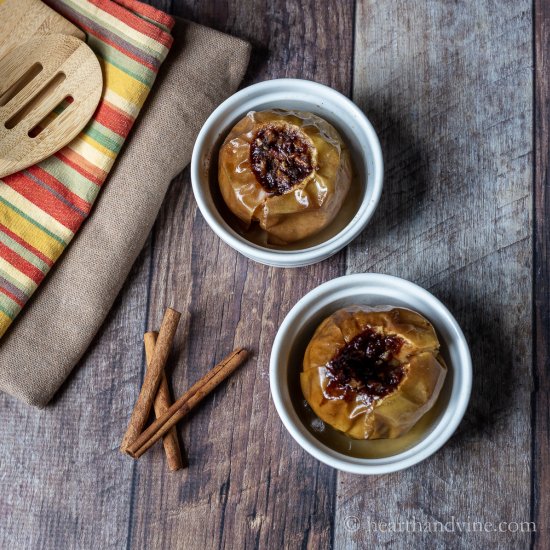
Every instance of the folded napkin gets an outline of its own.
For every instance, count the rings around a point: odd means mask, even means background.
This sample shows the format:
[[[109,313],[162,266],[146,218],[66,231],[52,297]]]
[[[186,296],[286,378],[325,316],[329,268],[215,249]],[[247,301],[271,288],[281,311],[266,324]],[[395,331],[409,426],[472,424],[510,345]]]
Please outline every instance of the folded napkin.
[[[146,99],[172,43],[170,30],[174,22],[170,16],[136,0],[125,0],[117,2],[110,0],[46,0],[47,4],[86,32],[88,44],[98,56],[102,69],[104,80],[103,94],[94,116],[81,133],[66,147],[51,157],[27,169],[0,180],[0,337],[2,336],[70,242],[88,214],[130,130]]]
[[[88,347],[108,312],[144,243],[155,219],[170,182],[189,162],[194,141],[203,123],[215,107],[237,89],[248,63],[250,48],[247,43],[204,27],[178,20],[173,30],[174,45],[160,72],[159,77],[126,145],[96,203],[93,213],[12,327],[0,342],[0,389],[36,406],[44,406],[51,398]]]

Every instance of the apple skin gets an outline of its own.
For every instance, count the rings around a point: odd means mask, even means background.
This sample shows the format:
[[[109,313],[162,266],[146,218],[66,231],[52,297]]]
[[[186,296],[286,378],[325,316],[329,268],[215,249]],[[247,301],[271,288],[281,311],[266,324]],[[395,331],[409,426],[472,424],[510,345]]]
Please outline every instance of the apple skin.
[[[273,109],[265,111],[250,112],[233,127],[221,146],[218,161],[218,183],[224,201],[233,214],[238,217],[247,229],[256,221],[266,234],[268,243],[282,245],[298,241],[316,234],[330,224],[341,208],[351,186],[353,172],[349,150],[335,128],[323,119],[311,113]],[[271,193],[262,186],[254,173],[251,163],[251,146],[259,131],[270,125],[285,125],[300,136],[310,146],[314,169],[287,192],[280,194]]]
[[[304,397],[318,417],[334,428],[355,439],[379,439],[396,438],[407,433],[436,402],[446,377],[447,368],[439,352],[439,342],[433,326],[423,316],[409,309],[389,306],[349,306],[335,312],[321,323],[315,332],[305,352],[300,380]],[[399,336],[404,343],[394,357],[404,368],[404,376],[394,390],[382,398],[367,401],[363,395],[357,394],[350,399],[335,398],[325,391],[329,382],[327,374],[327,365],[345,345],[368,327],[386,335]]]

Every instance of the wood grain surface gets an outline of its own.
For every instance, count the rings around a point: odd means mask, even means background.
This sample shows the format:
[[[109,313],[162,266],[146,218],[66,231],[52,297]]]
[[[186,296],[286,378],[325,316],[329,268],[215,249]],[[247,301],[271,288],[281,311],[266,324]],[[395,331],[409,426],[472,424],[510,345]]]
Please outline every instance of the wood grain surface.
[[[484,548],[549,548],[548,389],[549,270],[547,249],[549,117],[548,69],[550,10],[543,0],[482,0],[478,2],[339,0],[269,0],[156,0],[154,4],[170,12],[251,40],[255,50],[245,84],[286,75],[312,79],[332,86],[354,99],[371,119],[381,139],[385,162],[385,189],[377,214],[364,233],[343,252],[316,266],[291,270],[269,268],[245,259],[215,237],[195,207],[187,170],[173,182],[151,235],[105,325],[82,362],[47,409],[34,411],[6,396],[0,396],[0,419],[4,432],[0,448],[0,548],[336,548]],[[268,360],[274,335],[284,316],[303,294],[332,277],[355,272],[383,272],[407,278],[429,289],[451,309],[466,333],[475,363],[472,402],[458,432],[436,455],[405,472],[366,478],[339,473],[306,455],[283,428],[269,395]],[[160,444],[136,463],[117,450],[145,371],[142,333],[157,329],[168,305],[184,312],[170,360],[172,392],[177,397],[235,346],[248,346],[256,356],[213,394],[177,429],[188,456],[189,468],[169,473]],[[455,522],[452,532],[389,532],[381,523]],[[499,532],[500,522],[516,522],[518,530]],[[519,531],[528,521],[536,521],[536,533]]]
[[[4,177],[29,167],[51,156],[73,140],[90,120],[96,109],[103,91],[103,79],[102,68],[94,51],[78,37],[60,34],[36,37],[24,43],[0,59],[0,162],[0,177]],[[56,116],[51,113],[70,97],[63,111]],[[41,70],[29,81],[29,75],[37,67]]]
[[[550,516],[550,500],[547,495],[550,484],[550,435],[549,431],[550,391],[550,363],[549,359],[550,339],[550,265],[549,244],[550,224],[548,220],[550,213],[550,89],[549,81],[550,67],[549,57],[550,49],[550,4],[544,0],[538,0],[534,2],[535,10],[534,18],[535,72],[535,110],[534,123],[535,127],[534,180],[534,284],[534,351],[533,374],[534,391],[532,401],[532,484],[531,488],[532,520],[547,527]],[[542,548],[549,545],[548,527],[538,531],[531,541],[534,548]]]
[[[531,251],[532,93],[531,18],[529,2],[489,2],[463,3],[390,1],[358,5],[356,28],[364,31],[356,34],[354,99],[371,118],[380,135],[386,162],[385,195],[372,223],[348,249],[349,272],[385,272],[409,279],[428,289],[448,306],[462,327],[470,344],[474,368],[474,383],[469,410],[457,434],[436,455],[416,467],[378,480],[358,480],[352,475],[339,475],[336,538],[347,548],[364,548],[374,542],[394,548],[525,548],[530,542],[530,533],[461,532],[429,533],[371,533],[365,528],[369,522],[392,521],[477,521],[484,522],[530,521],[531,411]],[[358,516],[361,527],[355,532],[346,528],[345,517]]]
[[[1,0],[0,5],[0,20],[2,24],[0,31],[0,58],[4,57],[10,51],[31,39],[55,33],[74,36],[82,40],[85,40],[85,33],[40,0]]]

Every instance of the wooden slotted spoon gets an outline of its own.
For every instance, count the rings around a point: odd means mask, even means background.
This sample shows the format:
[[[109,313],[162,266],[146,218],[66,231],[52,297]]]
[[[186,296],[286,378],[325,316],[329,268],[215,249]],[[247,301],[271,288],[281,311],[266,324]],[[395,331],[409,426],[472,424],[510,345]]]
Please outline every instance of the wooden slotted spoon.
[[[52,34],[33,39],[14,49],[0,60],[0,178],[28,167],[53,154],[74,139],[91,118],[100,100],[103,84],[101,67],[93,51],[83,42],[76,37],[60,34]]]

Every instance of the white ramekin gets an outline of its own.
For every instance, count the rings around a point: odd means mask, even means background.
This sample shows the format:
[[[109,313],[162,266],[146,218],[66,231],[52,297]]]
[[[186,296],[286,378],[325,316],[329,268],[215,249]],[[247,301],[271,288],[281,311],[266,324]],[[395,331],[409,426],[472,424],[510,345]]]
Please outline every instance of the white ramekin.
[[[264,264],[280,267],[296,267],[316,263],[333,255],[359,235],[373,215],[381,195],[383,176],[383,162],[379,140],[370,122],[358,107],[345,96],[331,88],[311,81],[296,79],[276,79],[255,84],[236,93],[221,104],[209,117],[200,131],[194,147],[191,164],[191,178],[194,195],[200,210],[213,231],[227,244],[249,258]],[[308,248],[292,250],[279,250],[254,244],[229,226],[218,210],[211,190],[213,158],[218,155],[219,146],[233,125],[250,111],[264,110],[270,108],[292,109],[313,112],[333,124],[342,135],[350,149],[356,173],[356,185],[360,186],[357,210],[354,216],[344,228],[324,242]]]
[[[357,474],[384,474],[404,469],[420,462],[436,452],[451,436],[459,424],[466,410],[470,395],[472,380],[472,364],[467,342],[457,322],[445,306],[426,290],[408,281],[393,276],[378,274],[357,274],[337,278],[319,286],[302,298],[287,315],[276,336],[272,350],[270,364],[270,381],[272,397],[281,420],[294,439],[309,453],[322,462],[340,470]],[[321,321],[336,310],[351,304],[382,305],[393,305],[407,307],[424,315],[435,327],[442,346],[442,351],[448,363],[446,402],[422,439],[406,451],[384,458],[354,458],[335,451],[318,440],[305,426],[298,415],[289,392],[289,381],[290,355],[295,347],[303,348],[303,344],[296,346],[297,340],[311,334]]]

